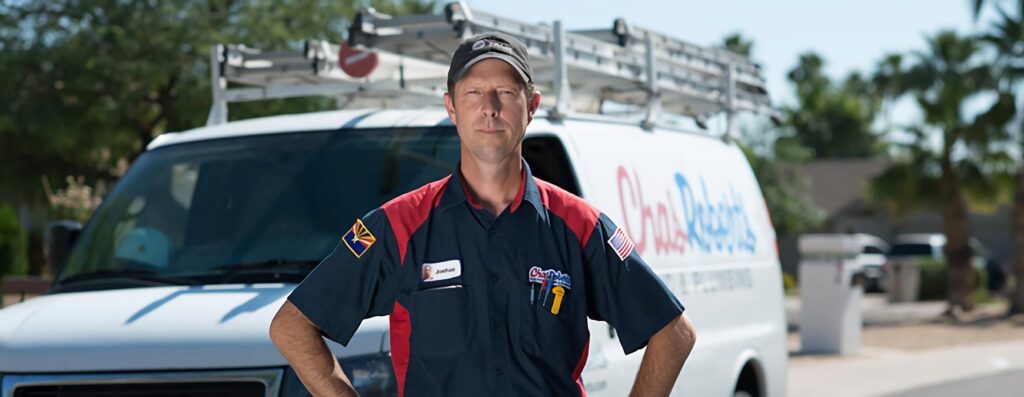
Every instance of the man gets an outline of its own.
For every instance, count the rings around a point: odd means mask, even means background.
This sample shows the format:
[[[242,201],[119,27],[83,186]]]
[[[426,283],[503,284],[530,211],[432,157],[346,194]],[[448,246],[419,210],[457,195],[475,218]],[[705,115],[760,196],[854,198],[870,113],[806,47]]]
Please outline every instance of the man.
[[[323,341],[322,335],[345,345],[364,318],[390,314],[391,353],[400,395],[417,396],[507,395],[552,396],[585,395],[580,376],[589,351],[588,316],[612,324],[626,353],[647,347],[631,394],[639,396],[668,396],[696,337],[680,303],[633,250],[633,242],[605,216],[574,195],[533,177],[520,152],[526,128],[540,104],[523,44],[505,34],[487,33],[464,40],[453,55],[444,104],[461,140],[461,161],[455,174],[398,197],[356,221],[336,249],[291,294],[271,324],[270,337],[314,395],[355,396],[354,389]]]

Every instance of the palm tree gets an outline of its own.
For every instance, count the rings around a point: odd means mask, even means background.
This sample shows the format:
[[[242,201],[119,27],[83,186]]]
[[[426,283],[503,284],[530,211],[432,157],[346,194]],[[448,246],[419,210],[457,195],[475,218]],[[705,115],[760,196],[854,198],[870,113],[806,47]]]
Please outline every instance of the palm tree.
[[[996,87],[990,65],[977,59],[981,54],[979,41],[972,37],[962,37],[953,31],[943,31],[927,39],[927,51],[915,53],[916,61],[903,77],[906,90],[913,95],[923,114],[923,130],[936,132],[939,144],[935,153],[943,219],[943,228],[947,241],[944,248],[949,286],[949,314],[957,308],[967,311],[973,308],[971,293],[976,282],[975,274],[970,265],[972,253],[968,245],[970,233],[964,187],[965,174],[981,175],[977,165],[987,156],[991,145],[1003,136],[1005,124],[1012,118],[1015,109],[1012,96],[1005,93],[999,94],[996,103],[985,112],[968,121],[962,107],[967,100],[980,94],[991,94]],[[921,139],[917,144],[926,148],[933,133],[918,134]]]
[[[998,16],[988,32],[983,39],[994,47],[998,54],[997,71],[1004,89],[1015,93],[1024,79],[1024,0],[1017,0],[1014,12],[1009,14],[999,4],[995,5]],[[1008,314],[1024,313],[1024,162],[1018,159],[1013,202],[1012,232],[1014,244],[1013,271],[1016,280],[1016,288],[1012,295]],[[980,13],[984,0],[972,0],[975,19]],[[1017,138],[1019,150],[1024,152],[1024,132],[1019,129]]]

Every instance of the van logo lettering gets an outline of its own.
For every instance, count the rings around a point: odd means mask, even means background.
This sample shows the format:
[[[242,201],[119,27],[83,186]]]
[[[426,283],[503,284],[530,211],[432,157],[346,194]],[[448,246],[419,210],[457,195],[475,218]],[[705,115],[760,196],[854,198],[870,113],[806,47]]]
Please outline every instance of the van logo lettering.
[[[669,190],[665,191],[664,201],[659,201],[649,204],[645,200],[639,177],[634,170],[632,177],[623,166],[619,166],[618,171],[618,184],[620,203],[622,207],[624,229],[633,240],[637,253],[642,255],[650,242],[654,245],[655,254],[667,254],[674,253],[681,254],[685,252],[688,237],[681,222]]]
[[[681,173],[675,173],[675,179],[681,198],[680,202],[690,238],[691,246],[695,246],[704,252],[722,252],[731,253],[744,251],[754,253],[757,241],[743,205],[743,198],[729,185],[728,192],[724,192],[716,198],[712,198],[703,179],[699,179],[699,193]]]
[[[743,203],[743,197],[729,185],[727,191],[716,195],[710,193],[702,177],[696,186],[680,172],[674,174],[675,189],[665,190],[663,198],[650,202],[646,201],[639,176],[635,171],[631,173],[621,165],[617,171],[619,196],[623,217],[622,222],[627,234],[633,238],[637,252],[642,255],[649,246],[653,245],[655,255],[685,253],[687,247],[706,253],[722,253],[755,252],[757,240]]]

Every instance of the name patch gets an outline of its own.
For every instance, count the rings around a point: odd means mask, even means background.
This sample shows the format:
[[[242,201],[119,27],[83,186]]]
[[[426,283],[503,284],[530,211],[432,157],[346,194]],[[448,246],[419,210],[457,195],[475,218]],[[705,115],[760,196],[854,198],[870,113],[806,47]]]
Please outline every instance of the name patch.
[[[422,266],[422,280],[426,282],[439,281],[455,278],[461,276],[461,264],[459,260],[455,259],[436,263],[424,263]]]

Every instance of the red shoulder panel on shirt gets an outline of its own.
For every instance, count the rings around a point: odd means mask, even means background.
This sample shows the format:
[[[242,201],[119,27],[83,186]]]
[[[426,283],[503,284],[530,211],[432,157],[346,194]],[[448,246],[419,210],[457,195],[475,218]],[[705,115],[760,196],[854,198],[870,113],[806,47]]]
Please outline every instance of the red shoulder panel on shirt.
[[[404,264],[404,258],[409,240],[414,232],[425,222],[431,210],[437,206],[451,177],[449,176],[439,180],[429,183],[417,189],[404,194],[395,198],[381,206],[385,213],[396,238],[399,251],[400,265]]]
[[[555,185],[534,177],[544,207],[563,220],[566,224],[576,235],[579,240],[582,250],[585,246],[596,226],[601,213],[583,199],[568,192]]]

